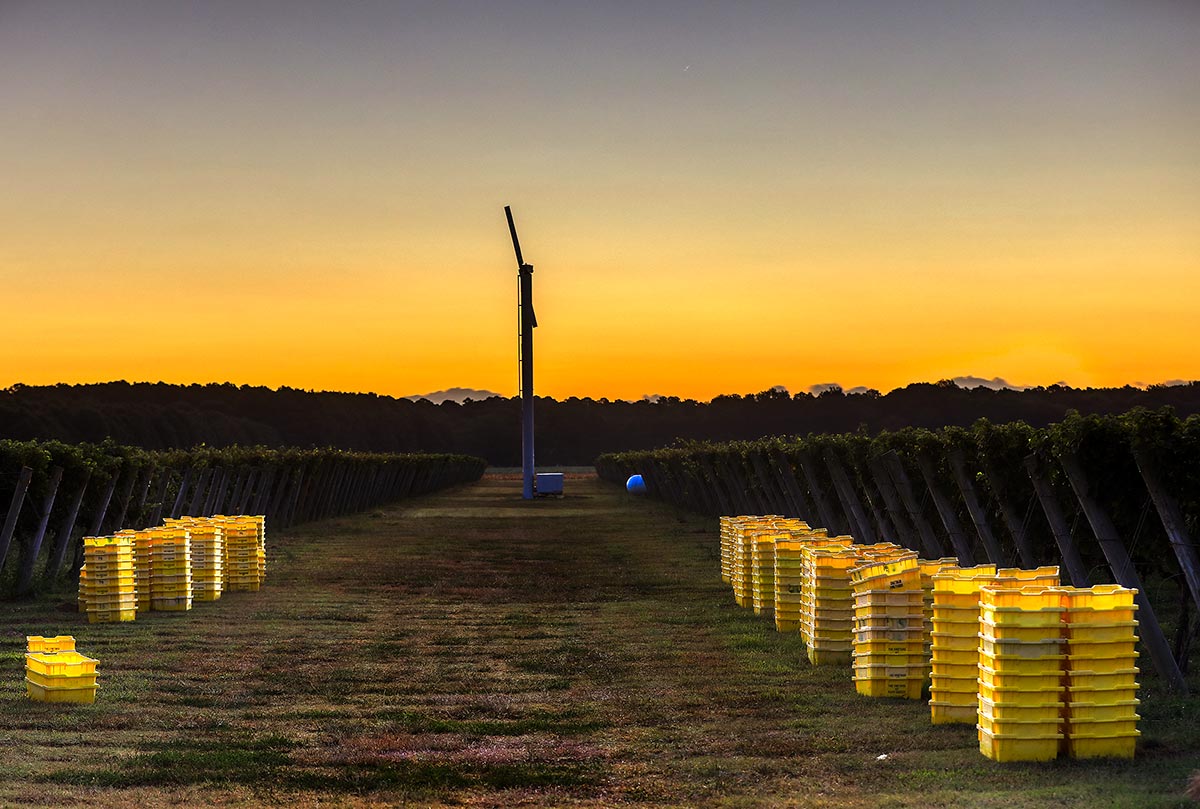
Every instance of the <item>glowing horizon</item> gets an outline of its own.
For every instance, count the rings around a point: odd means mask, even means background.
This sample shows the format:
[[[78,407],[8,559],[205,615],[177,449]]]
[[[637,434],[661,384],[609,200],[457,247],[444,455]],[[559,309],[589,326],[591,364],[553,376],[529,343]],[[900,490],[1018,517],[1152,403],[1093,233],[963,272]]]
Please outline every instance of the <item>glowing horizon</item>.
[[[797,8],[790,4],[698,9],[691,5],[481,8],[367,3],[338,10],[317,2],[179,7],[139,3],[9,4],[0,10],[0,118],[8,148],[0,152],[0,275],[9,304],[0,351],[0,386],[109,381],[217,382],[407,396],[462,386],[516,394],[516,271],[501,208],[512,204],[527,259],[535,265],[537,393],[628,400],[655,393],[696,399],[833,382],[882,390],[958,376],[1001,377],[1019,385],[1117,386],[1200,378],[1200,171],[1199,8],[1182,5],[1131,8],[1121,4],[916,4],[903,10],[866,2]]]

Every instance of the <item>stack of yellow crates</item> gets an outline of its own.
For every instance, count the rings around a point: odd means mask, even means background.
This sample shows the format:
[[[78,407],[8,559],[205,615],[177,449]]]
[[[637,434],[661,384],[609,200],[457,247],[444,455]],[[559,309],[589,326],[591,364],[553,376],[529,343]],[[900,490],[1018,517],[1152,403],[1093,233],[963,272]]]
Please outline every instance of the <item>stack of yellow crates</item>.
[[[775,597],[775,550],[776,540],[784,538],[786,534],[773,533],[755,534],[751,546],[751,588],[752,606],[755,614],[773,615]]]
[[[1138,735],[1137,667],[1135,601],[1136,590],[1113,585],[1100,585],[1087,589],[1065,588],[1060,589],[1068,658],[1064,736],[1067,755],[1075,758],[1110,757],[1133,758]]]
[[[801,613],[801,632],[810,662],[817,665],[845,664],[850,662],[853,649],[853,593],[850,581],[849,571],[860,564],[860,556],[849,546],[808,546],[803,549],[803,571]]]
[[[151,529],[151,608],[156,611],[186,611],[192,608],[192,585],[190,535],[181,522]]]
[[[918,566],[920,573],[923,596],[923,637],[927,662],[932,660],[933,602],[933,576],[939,573],[960,569],[957,557],[945,557],[937,560],[926,560],[918,559]],[[930,677],[931,671],[926,670],[926,679]]]
[[[923,636],[923,594],[916,552],[900,559],[866,564],[851,570],[854,599],[854,628],[853,661],[856,690],[865,696],[919,699],[924,683],[926,665]]]
[[[970,568],[949,569],[933,575],[933,629],[931,633],[931,715],[933,724],[961,723],[976,724],[978,707],[979,591],[984,585],[994,583],[996,571],[995,566],[987,565]]]
[[[224,568],[225,558],[223,525],[213,520],[198,518],[185,523],[190,536],[192,588],[193,601],[215,601],[221,597],[224,587]]]
[[[136,619],[136,596],[132,539],[127,536],[84,537],[84,553],[86,573],[80,577],[80,594],[90,623],[131,621]]]
[[[1059,584],[1058,567],[1050,566],[1027,570],[1012,568],[996,570],[991,564],[969,568],[949,569],[934,575],[934,630],[931,634],[931,717],[934,724],[960,723],[977,724],[978,698],[979,592],[982,587],[1002,583],[1012,586],[1037,585],[1049,587]]]
[[[994,585],[982,587],[980,594],[979,704],[977,729],[981,754],[998,761],[1046,761],[1056,758],[1062,738],[1061,719],[1065,657],[1062,653],[1062,602],[1057,589],[1036,585],[1013,589]]]
[[[265,542],[263,538],[263,523],[260,517],[239,516],[235,517],[213,518],[220,522],[224,531],[225,549],[225,591],[258,591],[265,577]],[[750,566],[748,558],[744,567],[746,584],[749,583]]]
[[[720,553],[720,569],[722,581],[727,583],[731,581],[730,547],[733,540],[734,521],[743,518],[732,516],[719,516]]]
[[[134,561],[137,597],[137,612],[142,613],[150,611],[152,606],[152,568],[151,558],[153,547],[153,531],[141,530],[139,531],[124,531],[120,534],[131,536],[134,550]]]
[[[804,559],[802,550],[806,547],[848,546],[852,540],[848,537],[829,538],[825,529],[808,529],[806,525],[802,530],[794,530],[785,537],[776,541],[775,558],[775,621],[777,630],[783,632],[802,632],[803,614]]]
[[[96,690],[96,661],[75,651],[75,639],[69,635],[50,638],[30,635],[27,639],[25,678],[28,698],[41,702],[74,703],[90,704],[94,702]]]

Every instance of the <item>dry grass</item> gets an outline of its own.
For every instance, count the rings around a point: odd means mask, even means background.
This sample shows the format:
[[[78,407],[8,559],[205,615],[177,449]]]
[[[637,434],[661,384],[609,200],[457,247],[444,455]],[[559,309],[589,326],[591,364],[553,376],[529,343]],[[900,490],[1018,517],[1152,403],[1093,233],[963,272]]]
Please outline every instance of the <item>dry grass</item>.
[[[858,698],[846,669],[809,667],[800,641],[735,606],[717,575],[715,526],[585,478],[572,478],[566,500],[522,503],[511,481],[488,478],[482,484],[271,538],[270,584],[258,594],[233,594],[184,614],[152,614],[127,625],[88,625],[53,601],[3,605],[0,616],[0,763],[0,805],[99,806],[206,804],[561,806],[632,804],[742,806],[1179,806],[1197,758],[1198,700],[1167,697],[1145,676],[1143,743],[1137,760],[999,766],[980,757],[970,727],[931,727],[924,703]],[[28,703],[20,683],[24,634],[76,634],[81,649],[101,660],[101,693],[94,707]]]

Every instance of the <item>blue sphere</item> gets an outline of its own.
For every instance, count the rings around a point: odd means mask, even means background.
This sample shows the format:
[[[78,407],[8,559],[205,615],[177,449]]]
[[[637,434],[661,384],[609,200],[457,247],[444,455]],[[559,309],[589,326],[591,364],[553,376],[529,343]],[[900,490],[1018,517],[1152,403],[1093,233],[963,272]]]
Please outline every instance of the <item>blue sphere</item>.
[[[626,486],[627,491],[633,494],[646,494],[646,486],[642,476],[638,474],[630,476],[627,481]]]

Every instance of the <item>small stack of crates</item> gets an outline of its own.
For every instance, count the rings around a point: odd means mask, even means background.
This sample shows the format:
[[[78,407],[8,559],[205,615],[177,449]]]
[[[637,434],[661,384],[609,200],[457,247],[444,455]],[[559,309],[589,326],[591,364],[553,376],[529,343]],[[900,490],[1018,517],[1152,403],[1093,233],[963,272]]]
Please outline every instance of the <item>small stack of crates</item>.
[[[775,546],[777,540],[786,537],[786,534],[772,533],[763,533],[754,535],[751,545],[751,604],[755,614],[773,615],[775,596]]]
[[[81,575],[80,586],[81,603],[86,611],[90,623],[131,621],[136,619],[136,598],[133,550],[131,537],[126,536],[84,537],[84,554],[86,573]]]
[[[1060,727],[1066,656],[1062,652],[1062,602],[1058,589],[1035,585],[1013,590],[999,584],[980,589],[980,624],[978,721],[977,726],[981,754],[997,761],[1047,761],[1056,758],[1063,735]]]
[[[188,530],[180,522],[150,530],[151,538],[151,608],[155,611],[186,611],[193,608],[190,537]]]
[[[198,518],[187,521],[186,526],[190,536],[192,595],[194,601],[214,601],[220,598],[224,589],[224,566],[225,562],[224,537],[224,528],[221,524],[213,520]]]
[[[69,635],[50,638],[30,635],[27,639],[25,678],[28,697],[34,701],[45,702],[90,704],[95,701],[97,661],[75,652],[75,639]]]
[[[1113,585],[1100,585],[1090,588],[1061,588],[1067,660],[1064,724],[1065,752],[1072,758],[1112,757],[1133,758],[1138,735],[1137,654],[1136,590]]]
[[[221,523],[224,532],[225,548],[225,591],[258,591],[264,579],[266,566],[263,521],[261,517],[239,516],[213,518]],[[745,557],[743,570],[744,586],[750,584],[750,559]],[[745,592],[749,598],[748,587]]]
[[[970,568],[948,569],[934,575],[934,630],[931,634],[931,719],[934,724],[962,723],[977,724],[978,705],[979,592],[982,587],[1004,582],[1012,586],[1036,585],[1048,587],[1057,586],[1059,582],[1058,567],[1050,566],[1029,570],[1014,568],[996,570],[993,565],[982,565]]]
[[[860,557],[851,546],[806,546],[803,550],[803,571],[801,613],[801,635],[807,646],[808,659],[815,665],[834,665],[850,663],[853,650],[853,595],[849,571],[860,564]]]
[[[894,561],[876,562],[851,569],[854,600],[854,627],[853,662],[856,691],[865,696],[919,699],[924,684],[926,665],[923,636],[923,595],[916,552]]]

